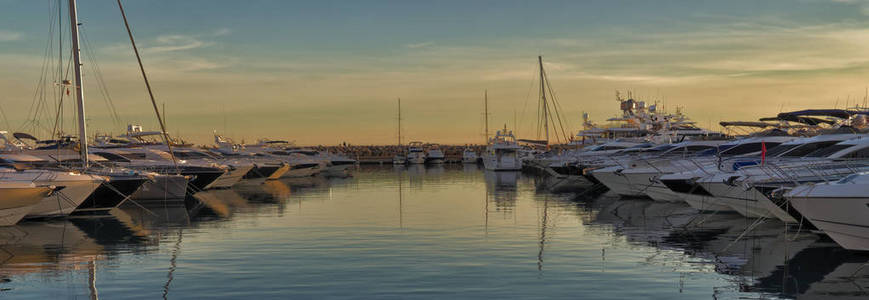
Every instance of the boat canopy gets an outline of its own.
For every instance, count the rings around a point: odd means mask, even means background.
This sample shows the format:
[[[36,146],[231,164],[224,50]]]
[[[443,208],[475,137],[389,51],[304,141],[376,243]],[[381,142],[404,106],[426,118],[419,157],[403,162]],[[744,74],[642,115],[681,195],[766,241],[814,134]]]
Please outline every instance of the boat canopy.
[[[31,135],[26,133],[16,132],[17,133],[13,133],[13,137],[19,140],[25,139],[29,139],[34,141],[38,141],[38,139]]]
[[[516,141],[520,142],[530,144],[545,146],[547,145],[547,141],[545,140],[539,140],[523,139],[519,139]]]
[[[764,122],[744,121],[723,121],[719,123],[720,125],[726,127],[731,126],[754,127],[763,128],[777,126],[777,125]]]
[[[859,112],[851,110],[833,109],[808,109],[804,110],[789,112],[785,112],[778,114],[778,118],[781,119],[797,117],[802,116],[827,116],[841,118],[847,118]]]

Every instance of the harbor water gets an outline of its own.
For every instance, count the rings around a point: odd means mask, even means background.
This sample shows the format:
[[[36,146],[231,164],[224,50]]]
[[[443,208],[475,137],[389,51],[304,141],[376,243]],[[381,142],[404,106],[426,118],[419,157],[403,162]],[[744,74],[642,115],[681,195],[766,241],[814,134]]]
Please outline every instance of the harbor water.
[[[804,295],[827,299],[852,299],[869,297],[869,268],[863,268],[869,257],[844,250],[831,241],[799,228],[786,228],[782,223],[742,218],[734,214],[700,214],[681,203],[658,203],[645,199],[621,199],[611,194],[553,194],[539,188],[540,180],[515,172],[488,172],[474,165],[413,166],[365,166],[353,171],[353,178],[312,178],[251,182],[245,181],[231,189],[205,191],[183,201],[145,203],[129,202],[111,212],[111,216],[23,222],[0,230],[4,238],[0,250],[0,297],[19,299],[244,298],[267,299],[345,298],[382,299],[439,298],[721,299],[794,298]]]

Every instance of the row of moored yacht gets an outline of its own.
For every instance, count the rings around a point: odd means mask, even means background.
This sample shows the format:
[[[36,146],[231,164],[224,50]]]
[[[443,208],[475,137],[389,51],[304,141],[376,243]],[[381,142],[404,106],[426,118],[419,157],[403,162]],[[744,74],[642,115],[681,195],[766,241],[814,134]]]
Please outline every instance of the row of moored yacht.
[[[828,235],[845,248],[855,250],[869,250],[869,134],[841,133],[848,130],[843,127],[838,132],[806,137],[771,134],[743,138],[735,140],[699,140],[665,144],[625,141],[614,141],[567,152],[557,156],[538,159],[537,163],[546,165],[549,172],[561,179],[562,184],[586,187],[601,185],[622,197],[647,197],[656,201],[684,203],[702,212],[728,212],[737,213],[749,218],[769,218],[818,230]]]
[[[262,141],[255,145],[240,145],[215,135],[216,146],[207,149],[175,144],[171,147],[149,139],[158,136],[160,132],[143,132],[139,126],[130,126],[126,135],[115,137],[99,136],[93,145],[88,147],[87,163],[83,162],[72,138],[61,140],[39,140],[28,134],[16,133],[10,137],[6,132],[0,132],[3,147],[0,153],[0,226],[13,225],[25,218],[51,218],[72,215],[88,215],[103,214],[127,201],[182,201],[187,196],[203,190],[229,188],[243,181],[255,183],[282,178],[321,176],[349,176],[348,168],[357,162],[340,155],[292,147],[289,143],[277,141]]]

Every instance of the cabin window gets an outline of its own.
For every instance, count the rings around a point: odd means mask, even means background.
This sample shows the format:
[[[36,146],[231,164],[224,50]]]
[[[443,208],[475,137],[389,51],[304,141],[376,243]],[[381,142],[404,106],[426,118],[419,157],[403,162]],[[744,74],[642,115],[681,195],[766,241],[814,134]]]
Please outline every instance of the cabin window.
[[[806,157],[827,157],[833,154],[848,148],[852,147],[854,145],[833,145],[828,147],[816,150],[806,155]]]
[[[605,146],[601,148],[596,151],[601,151],[616,150],[623,149],[626,147],[614,146]]]
[[[147,158],[146,154],[144,153],[120,153],[122,154],[117,154],[127,159],[132,160],[142,160]]]
[[[176,151],[174,153],[176,157],[183,159],[205,159],[210,158],[210,157],[202,153],[196,152],[180,151],[182,152]]]
[[[798,146],[800,146],[800,144],[791,144],[787,145],[779,145],[775,147],[771,148],[768,147],[768,150],[766,155],[772,157],[778,156]]]
[[[823,142],[817,142],[805,144],[798,147],[789,152],[785,153],[782,157],[801,157],[806,155],[819,149],[825,148],[833,145],[841,141],[825,141]]]
[[[125,158],[122,156],[110,153],[104,152],[97,152],[93,154],[95,154],[108,160],[108,161],[115,162],[130,162],[130,160]]]
[[[720,154],[723,155],[741,155],[756,152],[761,152],[763,147],[762,143],[747,143],[745,144],[738,145],[725,151]],[[766,143],[767,150],[773,147],[777,146],[781,143]]]
[[[854,151],[842,157],[847,158],[869,158],[869,147],[865,147],[865,148]]]

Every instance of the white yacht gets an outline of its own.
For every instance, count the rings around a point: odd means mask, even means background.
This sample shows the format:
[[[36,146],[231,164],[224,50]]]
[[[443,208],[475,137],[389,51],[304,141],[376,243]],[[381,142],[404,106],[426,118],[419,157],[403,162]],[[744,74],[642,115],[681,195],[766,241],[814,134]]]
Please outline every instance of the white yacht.
[[[215,148],[210,150],[228,159],[236,159],[251,162],[254,168],[244,175],[243,179],[259,179],[272,180],[280,178],[290,169],[290,165],[285,163],[281,160],[262,155],[258,155],[252,151],[247,151],[243,145],[235,143],[231,140],[222,136],[215,134]]]
[[[423,142],[413,141],[408,146],[407,163],[412,164],[424,164],[426,161],[426,155],[423,148],[424,146]]]
[[[507,131],[506,125],[504,129],[496,131],[496,135],[490,139],[486,150],[482,156],[484,165],[487,170],[502,171],[517,171],[522,169],[522,162],[518,154],[521,148],[517,143],[512,131]]]
[[[445,163],[445,156],[443,152],[437,144],[431,144],[426,152],[426,164],[441,164]]]
[[[641,155],[614,166],[598,169],[591,171],[592,176],[598,181],[620,196],[631,197],[651,197],[648,193],[657,190],[668,190],[664,185],[654,180],[659,176],[671,173],[684,171],[685,167],[678,160],[682,158],[689,158],[707,151],[713,150],[726,141],[690,141],[680,143],[660,146],[652,148],[646,151],[646,155]]]
[[[314,159],[305,154],[297,153],[287,150],[293,147],[291,142],[280,140],[272,140],[262,139],[256,144],[243,146],[246,150],[254,153],[258,156],[268,157],[274,159],[278,159],[290,166],[289,170],[279,178],[293,178],[310,177],[319,174],[322,170],[322,162],[318,159]]]
[[[478,163],[479,157],[474,149],[470,148],[466,148],[463,152],[462,157],[462,163],[467,164],[474,164]]]
[[[787,223],[797,223],[800,217],[795,218],[788,211],[786,203],[770,200],[773,191],[783,187],[794,187],[794,177],[782,178],[786,176],[797,176],[781,173],[786,169],[805,169],[805,166],[846,154],[822,153],[827,149],[842,142],[860,137],[855,134],[829,134],[806,138],[796,139],[770,148],[765,155],[767,160],[762,167],[760,158],[742,160],[726,161],[715,173],[696,180],[697,184],[705,191],[709,193],[722,203],[730,207],[743,215],[756,218],[761,217],[773,216]]]
[[[754,159],[761,156],[765,148],[771,149],[781,144],[797,139],[797,137],[787,136],[758,136],[740,139],[720,145],[716,150],[717,154],[693,159],[689,162],[683,162],[685,171],[662,175],[656,179],[669,190],[655,189],[653,199],[661,201],[673,201],[677,202],[686,201],[697,209],[710,210],[733,210],[743,214],[743,207],[736,205],[725,199],[715,197],[696,182],[703,178],[719,172],[719,168],[727,161],[749,158]]]
[[[786,193],[785,196],[797,211],[816,227],[824,232],[845,249],[865,251],[869,251],[869,209],[869,173],[861,172],[834,182],[801,185]]]

